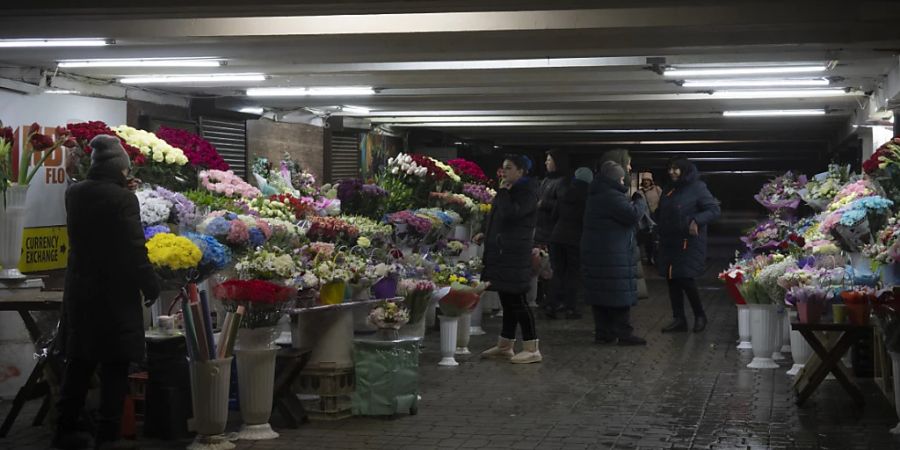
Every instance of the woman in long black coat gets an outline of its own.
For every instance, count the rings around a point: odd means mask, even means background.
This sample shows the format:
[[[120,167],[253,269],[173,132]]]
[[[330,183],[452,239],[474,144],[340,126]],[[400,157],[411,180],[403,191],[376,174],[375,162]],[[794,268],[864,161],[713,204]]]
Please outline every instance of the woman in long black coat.
[[[510,358],[512,363],[527,363],[540,362],[542,358],[539,350],[533,315],[526,301],[526,294],[529,289],[532,270],[531,259],[537,204],[537,184],[526,175],[530,164],[524,156],[510,155],[503,161],[500,187],[493,202],[484,242],[484,267],[481,281],[490,282],[490,289],[498,292],[503,310],[503,324],[497,346],[483,352],[482,356]],[[517,328],[521,328],[524,350],[515,355],[513,349]]]
[[[92,438],[79,430],[78,420],[83,408],[90,378],[99,364],[102,391],[97,432],[98,445],[118,440],[124,398],[127,392],[128,363],[142,360],[144,353],[144,330],[141,294],[151,302],[158,297],[160,288],[147,254],[137,198],[127,187],[126,174],[130,168],[129,159],[117,137],[100,135],[91,141],[92,164],[86,180],[72,185],[66,192],[67,225],[70,245],[66,276],[61,329],[66,363],[59,405],[59,426],[53,443],[59,448],[77,448],[88,446]]]
[[[614,161],[606,161],[601,165],[600,172],[592,185],[587,201],[581,245],[582,271],[586,304],[592,305],[595,324],[595,343],[610,343],[618,341],[618,345],[644,345],[646,341],[634,335],[630,322],[630,310],[637,302],[638,295],[635,251],[636,246],[635,229],[643,212],[627,198],[628,187],[624,185],[625,170]]]
[[[656,214],[660,243],[657,265],[661,275],[667,279],[671,304],[673,312],[673,321],[661,331],[666,332],[678,332],[687,331],[687,323],[684,310],[684,296],[687,296],[695,317],[693,332],[704,331],[707,321],[694,278],[705,273],[707,238],[707,226],[720,216],[719,202],[712,195],[705,184],[700,180],[696,166],[684,159],[675,159],[669,163],[668,171],[671,182],[663,192]]]

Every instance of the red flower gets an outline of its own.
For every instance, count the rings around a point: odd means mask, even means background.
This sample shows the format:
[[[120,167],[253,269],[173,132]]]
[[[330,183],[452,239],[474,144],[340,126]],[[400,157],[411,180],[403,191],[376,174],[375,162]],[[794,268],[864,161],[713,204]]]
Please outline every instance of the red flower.
[[[796,241],[796,245],[802,248],[803,247],[805,247],[805,239],[802,237],[798,237],[798,238]]]
[[[34,151],[41,151],[49,149],[53,147],[54,143],[53,139],[49,136],[42,134],[33,134],[30,139],[30,143]]]
[[[480,166],[473,162],[460,158],[449,160],[448,163],[465,182],[479,183],[483,184],[489,181]]]
[[[446,172],[435,164],[431,159],[423,155],[415,154],[410,155],[416,165],[426,168],[429,176],[433,178],[436,181],[441,181],[448,178],[448,176]]]
[[[779,244],[779,248],[783,250],[784,250],[790,247],[788,241],[783,241]]]
[[[247,301],[255,303],[270,304],[282,302],[289,300],[296,295],[296,289],[292,287],[280,285],[267,281],[254,279],[250,280],[246,280],[230,279],[219,285],[214,288],[215,295],[222,299],[230,301]]]
[[[230,167],[217,151],[213,145],[196,134],[183,130],[163,126],[155,133],[158,137],[174,147],[182,149],[190,164],[201,168],[227,171]]]
[[[1,139],[7,142],[12,142],[14,139],[14,133],[12,128],[10,127],[2,127],[4,128],[0,128],[0,139]]]
[[[30,135],[39,133],[40,129],[40,125],[36,122],[34,122],[30,127],[28,133]]]

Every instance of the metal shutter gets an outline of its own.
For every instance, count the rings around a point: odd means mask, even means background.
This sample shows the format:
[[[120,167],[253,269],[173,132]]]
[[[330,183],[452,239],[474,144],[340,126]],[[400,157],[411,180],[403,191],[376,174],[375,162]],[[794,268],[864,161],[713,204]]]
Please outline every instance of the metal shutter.
[[[360,170],[360,144],[358,132],[331,132],[331,138],[330,159],[329,163],[330,169],[330,181],[332,182],[344,179],[358,178]]]
[[[200,135],[212,144],[234,172],[237,175],[246,179],[247,171],[246,122],[242,120],[240,121],[206,117],[200,116]]]

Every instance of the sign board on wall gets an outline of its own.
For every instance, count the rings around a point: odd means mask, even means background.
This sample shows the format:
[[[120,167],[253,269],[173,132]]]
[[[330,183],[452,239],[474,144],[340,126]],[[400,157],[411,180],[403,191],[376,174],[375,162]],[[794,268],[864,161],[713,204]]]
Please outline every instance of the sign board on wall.
[[[23,234],[23,254],[19,268],[24,272],[62,268],[66,265],[68,242],[66,231],[65,193],[68,183],[65,171],[65,151],[56,149],[45,161],[43,166],[35,176],[29,186],[26,202],[25,230]],[[33,123],[41,124],[44,134],[52,134],[55,127],[72,123],[99,120],[113,126],[126,123],[126,101],[121,101],[69,95],[34,95],[30,96],[0,92],[0,118],[6,126],[12,126],[23,140],[27,135],[28,127]],[[44,155],[36,153],[28,163],[33,166]],[[20,143],[19,149],[22,153],[26,149]]]

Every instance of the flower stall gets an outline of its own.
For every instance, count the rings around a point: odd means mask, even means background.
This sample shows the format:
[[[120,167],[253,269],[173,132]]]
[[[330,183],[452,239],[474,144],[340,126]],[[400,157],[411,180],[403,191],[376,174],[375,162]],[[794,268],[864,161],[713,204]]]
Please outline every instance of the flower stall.
[[[132,174],[143,182],[136,192],[149,258],[165,288],[164,298],[152,309],[148,337],[185,340],[193,401],[193,430],[199,434],[190,448],[229,448],[225,435],[231,367],[235,362],[242,424],[238,439],[275,439],[279,435],[269,427],[277,349],[285,329],[290,330],[292,346],[311,349],[306,373],[326,376],[353,370],[353,336],[363,334],[379,348],[378,342],[414,342],[414,351],[403,351],[403,370],[414,374],[418,367],[418,346],[437,305],[441,309],[443,365],[455,364],[454,355],[466,355],[470,314],[480,314],[479,300],[486,286],[478,280],[481,267],[477,245],[469,241],[483,223],[495,194],[491,181],[477,164],[460,158],[445,162],[419,153],[399,153],[369,180],[350,179],[322,186],[286,154],[279,163],[260,158],[253,162],[249,181],[236,175],[210,142],[193,133],[164,126],[154,133],[132,127],[95,121],[71,124],[51,138],[35,131],[28,136],[36,152],[70,145],[80,159],[74,176],[82,180],[90,167],[90,139],[102,134],[118,137],[132,162]],[[12,138],[0,131],[0,186],[4,187],[3,219],[15,218],[16,194],[31,175],[12,172],[8,157]],[[393,409],[415,411],[417,397],[411,384]],[[867,249],[880,262],[896,239],[883,235],[883,249]],[[1,260],[5,267],[15,267],[12,257]],[[480,327],[480,317],[471,319],[472,328]],[[335,407],[323,393],[321,401]]]
[[[900,333],[898,309],[894,307],[897,287],[898,225],[900,221],[897,188],[900,183],[900,139],[895,138],[881,147],[863,165],[863,173],[851,173],[848,166],[830,165],[827,171],[810,177],[789,172],[766,183],[754,198],[771,212],[742,238],[746,249],[720,277],[738,307],[739,332],[742,343],[749,334],[754,357],[748,368],[777,368],[778,342],[785,334],[784,319],[778,316],[778,310],[786,308],[794,329],[787,334],[794,363],[788,374],[803,377],[807,374],[804,365],[809,358],[816,358],[808,342],[797,330],[810,330],[832,323],[850,327],[864,327],[871,323],[891,354],[900,357]],[[805,399],[814,387],[804,379],[801,399]],[[802,209],[801,202],[810,207]]]

